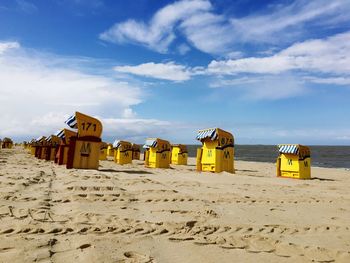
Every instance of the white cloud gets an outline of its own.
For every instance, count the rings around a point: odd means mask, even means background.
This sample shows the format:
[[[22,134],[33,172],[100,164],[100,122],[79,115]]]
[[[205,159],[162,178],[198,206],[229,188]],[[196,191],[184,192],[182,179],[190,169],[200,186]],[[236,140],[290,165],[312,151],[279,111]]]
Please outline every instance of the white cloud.
[[[214,88],[221,88],[228,87],[234,89],[238,91],[238,97],[249,100],[277,100],[294,97],[307,94],[309,92],[304,83],[297,78],[287,74],[282,75],[264,76],[256,76],[242,77],[231,79],[223,78],[225,79],[217,79],[209,85]]]
[[[20,47],[20,44],[17,42],[0,42],[0,55],[4,53],[8,50],[11,49],[15,49]]]
[[[303,78],[303,79],[309,82],[321,84],[328,84],[343,85],[350,86],[350,77],[323,77],[325,78],[317,77],[307,76]]]
[[[338,25],[342,22],[349,21],[349,17],[345,20],[341,21],[336,18],[343,14],[347,14],[350,10],[350,6],[347,0],[318,0],[314,1],[300,0],[296,0],[288,5],[284,6],[280,4],[271,9],[270,13],[264,14],[255,14],[245,17],[237,19],[235,18],[230,19],[235,35],[239,38],[241,42],[283,42],[291,38],[294,39],[313,26],[322,23],[323,26],[328,25]],[[283,31],[283,38],[281,35]]]
[[[190,79],[191,73],[189,69],[182,65],[175,64],[174,62],[162,63],[156,63],[151,62],[133,66],[118,66],[114,67],[115,71],[123,73],[128,73],[141,76],[160,79],[175,81],[184,81]]]
[[[183,0],[168,5],[158,10],[148,22],[138,21],[132,19],[116,24],[100,35],[101,39],[114,43],[122,43],[129,42],[145,46],[151,49],[165,54],[178,34],[184,35],[191,45],[204,52],[212,54],[234,54],[239,44],[252,45],[258,43],[291,43],[303,37],[305,32],[313,32],[317,26],[319,31],[328,26],[341,28],[350,21],[350,16],[346,15],[350,12],[349,0],[316,0],[312,1],[302,0],[296,0],[287,5],[279,4],[266,9],[264,11],[239,18],[217,13],[211,3],[206,0]]]
[[[221,54],[228,53],[232,52],[232,46],[236,38],[233,33],[231,25],[229,25],[225,17],[208,12],[202,12],[186,18],[180,25],[180,29],[182,29],[188,40],[193,46],[202,51],[207,53],[216,54]]]
[[[13,42],[9,43],[1,42],[0,65],[0,136],[30,136],[51,133],[60,128],[64,127],[65,118],[76,111],[81,111],[88,114],[106,116],[123,117],[132,115],[131,107],[142,102],[143,92],[139,87],[127,82],[121,82],[108,76],[91,74],[91,70],[86,69],[87,65],[82,58],[66,58],[23,48],[19,48],[20,44]]]
[[[203,0],[189,0],[187,1],[180,1],[166,6],[155,13],[151,20],[147,23],[136,21],[131,19],[121,23],[116,24],[99,36],[103,40],[115,43],[131,42],[143,45],[149,48],[162,53],[167,52],[168,47],[176,37],[173,31],[175,24],[189,16],[200,11],[207,10],[211,8],[210,2]]]
[[[101,122],[102,121],[106,131],[103,135],[109,137],[114,136],[115,138],[136,137],[142,137],[142,141],[147,137],[162,137],[166,134],[168,130],[172,128],[171,122],[167,121],[163,121],[155,119],[141,119],[113,118],[101,118]]]
[[[233,60],[219,61],[212,61],[208,66],[208,72],[214,74],[225,74],[234,75],[240,73],[274,74],[277,74],[292,70],[299,70],[303,71],[324,73],[331,74],[349,74],[350,70],[350,31],[345,33],[340,34],[324,39],[310,40],[294,44],[288,48],[281,51],[273,56],[261,57],[251,57]]]
[[[136,117],[136,113],[130,108],[127,108],[123,110],[123,112],[122,117],[125,118],[130,119]]]

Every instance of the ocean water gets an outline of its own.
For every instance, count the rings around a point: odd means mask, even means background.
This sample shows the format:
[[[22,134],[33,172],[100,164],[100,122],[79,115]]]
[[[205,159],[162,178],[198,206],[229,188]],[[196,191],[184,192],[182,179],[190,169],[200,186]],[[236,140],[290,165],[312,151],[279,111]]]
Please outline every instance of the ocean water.
[[[312,165],[319,167],[342,168],[350,168],[350,146],[310,146],[311,152],[311,157]],[[235,159],[238,160],[275,163],[278,154],[276,145],[235,145]],[[201,145],[188,145],[189,157],[196,157],[196,149]]]

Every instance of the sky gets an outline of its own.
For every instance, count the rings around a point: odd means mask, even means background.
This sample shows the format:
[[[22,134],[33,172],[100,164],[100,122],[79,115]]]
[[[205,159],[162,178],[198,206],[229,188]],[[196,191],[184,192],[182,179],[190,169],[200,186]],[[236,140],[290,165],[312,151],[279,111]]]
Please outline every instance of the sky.
[[[103,124],[103,140],[108,141],[119,139],[142,143],[148,137],[160,137],[174,143],[196,144],[195,138],[198,129],[218,127],[233,133],[236,144],[264,144],[297,143],[309,145],[350,145],[350,0],[263,0],[184,0],[180,1],[150,0],[125,1],[116,0],[0,0],[0,138],[5,136],[21,141],[52,134],[61,128],[66,128],[64,121],[77,110],[99,118]]]

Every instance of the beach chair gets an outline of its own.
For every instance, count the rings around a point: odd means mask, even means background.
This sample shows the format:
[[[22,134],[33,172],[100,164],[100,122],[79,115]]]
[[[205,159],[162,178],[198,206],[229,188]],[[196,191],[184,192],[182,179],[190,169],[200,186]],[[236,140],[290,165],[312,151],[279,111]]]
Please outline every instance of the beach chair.
[[[218,128],[211,128],[207,129],[199,130],[196,139],[202,142],[202,147],[197,150],[197,156],[196,161],[197,171],[203,171],[219,173],[225,171],[231,173],[235,173],[234,164],[234,138],[232,134],[228,132]]]
[[[39,137],[35,140],[35,141],[34,145],[33,145],[35,149],[35,153],[34,156],[39,159],[41,159],[43,146],[43,142],[44,142],[46,138],[45,136],[41,136]]]
[[[13,147],[13,143],[12,139],[11,139],[7,137],[6,137],[4,138],[3,139],[1,145],[2,148],[7,149],[11,149]]]
[[[302,179],[311,179],[311,153],[309,147],[298,144],[279,144],[278,149],[279,155],[276,162],[277,174],[278,177],[284,177]]]
[[[108,147],[107,143],[103,142],[101,142],[100,149],[99,160],[107,160],[107,147]]]
[[[50,140],[50,136],[46,137],[45,138],[41,143],[41,147],[40,145],[41,149],[39,159],[41,159],[46,160],[46,156],[50,153],[50,142],[47,140]]]
[[[180,165],[187,165],[188,154],[187,147],[186,145],[180,144],[174,144],[172,145],[171,146],[171,164]]]
[[[35,156],[35,145],[34,147],[35,143],[35,139],[32,139],[29,143],[28,149],[30,154],[34,156]]]
[[[97,119],[79,112],[77,112],[72,116],[65,122],[72,128],[77,128],[77,135],[70,138],[67,165],[66,164],[67,169],[75,168],[78,169],[98,169],[99,165],[99,160],[101,140],[102,130],[102,123]]]
[[[141,146],[141,145],[133,143],[132,146],[132,160],[140,160]]]
[[[46,147],[44,147],[44,150],[45,160],[50,161],[54,161],[57,153],[60,141],[60,139],[59,137],[55,135],[51,135],[46,139],[47,143]]]
[[[143,147],[146,149],[145,154],[145,166],[151,168],[169,168],[170,166],[170,153],[171,147],[169,142],[168,141],[157,138],[150,138],[148,139],[147,139],[145,144]]]
[[[107,156],[109,157],[113,157],[114,159],[114,151],[113,144],[109,143],[107,147]]]
[[[132,163],[132,145],[131,143],[126,141],[117,140],[113,143],[114,155],[114,162],[121,165],[126,164]]]
[[[70,142],[72,137],[77,136],[77,133],[74,131],[67,129],[62,129],[56,133],[56,136],[60,138],[60,141],[55,158],[55,163],[59,164],[60,165],[66,165],[68,161],[68,154]]]

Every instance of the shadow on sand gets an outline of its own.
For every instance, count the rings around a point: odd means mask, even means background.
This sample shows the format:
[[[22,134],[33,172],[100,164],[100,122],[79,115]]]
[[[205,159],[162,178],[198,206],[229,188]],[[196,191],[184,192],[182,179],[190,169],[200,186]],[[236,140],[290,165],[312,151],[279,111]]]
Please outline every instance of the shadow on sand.
[[[311,180],[327,181],[335,181],[337,180],[326,178],[312,177]]]

